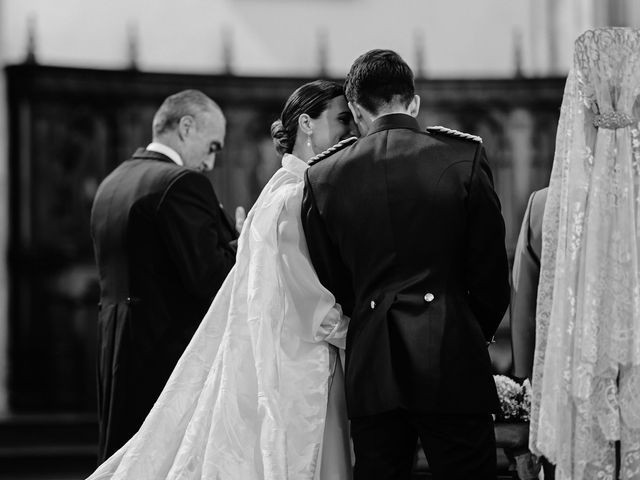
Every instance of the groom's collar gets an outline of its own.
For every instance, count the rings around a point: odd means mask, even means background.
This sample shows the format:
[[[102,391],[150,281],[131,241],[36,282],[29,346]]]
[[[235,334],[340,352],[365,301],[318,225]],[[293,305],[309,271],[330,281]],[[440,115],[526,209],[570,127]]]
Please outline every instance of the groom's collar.
[[[411,115],[400,113],[394,113],[381,116],[374,121],[367,135],[370,135],[385,130],[402,128],[420,131],[420,127],[416,119]]]

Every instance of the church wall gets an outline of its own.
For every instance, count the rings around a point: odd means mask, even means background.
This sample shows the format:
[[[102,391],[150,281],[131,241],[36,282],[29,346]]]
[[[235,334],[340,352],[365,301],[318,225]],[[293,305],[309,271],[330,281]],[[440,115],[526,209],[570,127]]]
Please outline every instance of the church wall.
[[[130,50],[126,35],[133,30],[137,39],[137,59],[141,69],[152,71],[193,72],[219,72],[225,69],[225,41],[229,46],[233,72],[240,75],[314,75],[318,73],[321,56],[326,55],[326,70],[331,77],[344,75],[350,63],[361,53],[371,48],[383,47],[395,49],[415,67],[420,63],[416,54],[416,43],[420,37],[424,40],[422,60],[429,75],[453,77],[488,76],[510,76],[514,69],[514,31],[527,29],[527,0],[446,0],[404,0],[400,3],[383,0],[186,0],[179,1],[117,0],[109,2],[78,0],[6,0],[7,16],[0,30],[7,43],[7,56],[11,63],[20,62],[25,55],[28,19],[33,18],[38,56],[40,63],[87,67],[122,68],[128,65]],[[324,44],[324,55],[318,44]]]

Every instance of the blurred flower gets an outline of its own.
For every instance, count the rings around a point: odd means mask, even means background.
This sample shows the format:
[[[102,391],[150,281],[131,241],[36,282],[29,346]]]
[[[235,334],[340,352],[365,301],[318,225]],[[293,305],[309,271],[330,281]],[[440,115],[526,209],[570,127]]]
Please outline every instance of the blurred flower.
[[[497,417],[502,420],[519,421],[528,421],[531,401],[531,387],[528,379],[521,384],[506,376],[502,375],[494,375],[494,381],[495,381],[501,409],[501,414]]]

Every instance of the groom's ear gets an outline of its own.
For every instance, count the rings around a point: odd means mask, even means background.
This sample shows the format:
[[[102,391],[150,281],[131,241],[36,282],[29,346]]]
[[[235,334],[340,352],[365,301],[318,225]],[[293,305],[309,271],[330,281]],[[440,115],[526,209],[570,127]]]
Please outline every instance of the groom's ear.
[[[348,102],[348,106],[353,116],[354,120],[356,124],[361,121],[363,116],[361,108],[357,103],[353,102]]]
[[[420,107],[420,100],[421,102],[420,96],[416,94],[411,101],[408,108],[408,112],[411,116],[416,117],[417,117]]]
[[[361,137],[362,136],[366,135],[369,129],[371,123],[366,111],[363,107],[356,102],[348,102],[348,105],[353,117],[355,123],[358,129]]]

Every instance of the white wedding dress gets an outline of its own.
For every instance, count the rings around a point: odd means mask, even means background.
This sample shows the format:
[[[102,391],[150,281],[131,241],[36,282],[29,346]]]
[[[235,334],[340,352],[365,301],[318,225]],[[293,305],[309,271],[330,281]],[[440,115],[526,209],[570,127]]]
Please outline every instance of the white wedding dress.
[[[534,453],[544,455],[556,466],[557,480],[614,479],[618,467],[621,479],[640,479],[640,45],[640,31],[623,28],[607,28],[586,32],[576,40],[573,66],[567,79],[556,140],[556,149],[543,223],[543,242],[536,320],[536,345],[532,383],[533,391],[530,431],[530,447]],[[620,441],[620,462],[616,462],[615,441]]]
[[[220,480],[347,480],[351,478],[351,462],[342,371],[337,348],[327,342],[344,348],[348,319],[343,316],[331,293],[322,287],[309,260],[305,239],[299,219],[306,163],[291,155],[285,155],[280,169],[267,184],[249,214],[240,237],[236,265],[227,278],[153,408],[137,434],[93,473],[88,479],[171,480],[203,479]]]

